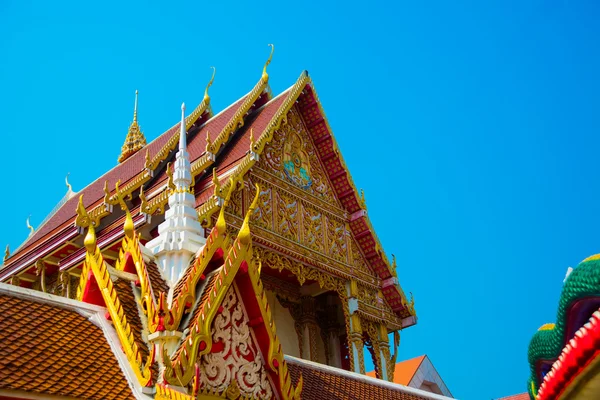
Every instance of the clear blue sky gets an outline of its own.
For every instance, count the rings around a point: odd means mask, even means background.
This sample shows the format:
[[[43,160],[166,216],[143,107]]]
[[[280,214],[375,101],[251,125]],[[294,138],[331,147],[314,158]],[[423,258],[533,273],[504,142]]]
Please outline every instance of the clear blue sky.
[[[258,79],[271,42],[277,47],[269,72],[275,94],[291,85],[304,68],[310,71],[340,147],[357,186],[365,190],[369,214],[387,253],[397,255],[401,285],[415,295],[419,324],[401,333],[400,360],[427,353],[454,395],[466,399],[487,399],[524,391],[528,372],[526,355],[529,339],[540,325],[554,320],[565,268],[600,250],[600,166],[597,153],[600,143],[600,111],[599,6],[594,0],[412,2],[344,2],[342,8],[324,1],[254,2],[252,6],[206,2],[41,2],[0,0],[0,110],[2,186],[0,209],[4,210],[0,240],[15,249],[27,236],[25,220],[30,213],[36,227],[65,193],[64,178],[68,171],[77,191],[115,164],[132,115],[134,90],[140,89],[139,121],[150,140],[178,121],[180,103],[198,104],[214,64],[218,72],[211,92],[214,111],[218,111],[250,90]]]

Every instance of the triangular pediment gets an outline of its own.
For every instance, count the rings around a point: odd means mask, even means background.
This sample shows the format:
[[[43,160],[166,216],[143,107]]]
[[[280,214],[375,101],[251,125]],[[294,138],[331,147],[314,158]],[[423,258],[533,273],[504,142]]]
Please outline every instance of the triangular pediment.
[[[341,206],[332,189],[332,185],[319,158],[317,149],[298,109],[295,105],[288,111],[285,122],[274,134],[271,142],[265,146],[257,166],[265,171],[278,177],[288,184],[301,189],[306,193],[316,197],[321,200],[334,204],[341,209]]]
[[[211,327],[212,340],[213,344],[210,353],[203,354],[198,361],[199,373],[198,391],[208,393],[223,393],[227,391],[238,391],[240,396],[256,399],[270,399],[275,397],[276,389],[270,378],[254,332],[250,325],[251,324],[246,307],[237,285],[233,284],[227,291],[225,296],[219,307],[220,311],[213,321]]]

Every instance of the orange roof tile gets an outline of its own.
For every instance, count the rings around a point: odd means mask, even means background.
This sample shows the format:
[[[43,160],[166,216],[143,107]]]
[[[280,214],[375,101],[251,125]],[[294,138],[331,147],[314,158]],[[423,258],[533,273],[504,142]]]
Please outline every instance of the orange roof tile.
[[[367,378],[361,375],[350,373],[346,371],[286,356],[287,361],[293,384],[296,384],[301,374],[303,381],[303,386],[301,396],[303,400],[332,399],[338,400],[355,399],[390,400],[447,399],[446,397],[403,386],[393,384],[382,380],[372,381],[371,377]]]
[[[395,368],[393,382],[399,384],[408,386],[410,382],[416,373],[419,367],[425,358],[426,354],[421,356],[417,357],[397,363]],[[375,371],[371,371],[366,374],[372,377],[376,377]]]
[[[522,393],[521,394],[511,395],[513,396],[504,397],[497,400],[529,400],[530,398],[528,393]]]
[[[0,376],[0,388],[38,393],[44,395],[52,395],[94,399],[130,399],[134,397],[115,357],[101,329],[79,313],[49,305],[1,294],[0,299]]]

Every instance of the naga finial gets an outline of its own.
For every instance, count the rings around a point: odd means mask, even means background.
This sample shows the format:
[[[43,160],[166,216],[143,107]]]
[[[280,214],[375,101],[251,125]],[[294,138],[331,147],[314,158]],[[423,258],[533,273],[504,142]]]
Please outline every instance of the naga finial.
[[[252,215],[257,206],[260,194],[260,186],[255,183],[256,193],[252,202],[246,213],[242,226],[238,234],[238,238],[240,242],[244,245],[249,245],[251,241],[249,222]]]
[[[212,86],[215,76],[216,72],[216,68],[213,66],[212,66],[213,72],[212,76],[205,89],[204,97],[203,101],[207,102],[208,101],[210,100],[210,97],[208,93],[209,88]]]
[[[148,204],[147,199],[144,192],[143,187],[142,185],[140,188],[139,198],[141,202],[140,204],[140,208],[141,212],[146,212],[147,209],[148,211]]]
[[[149,148],[146,149],[145,157],[145,161],[144,168],[149,169],[150,169],[151,164],[151,160],[149,152]]]
[[[253,132],[253,128],[251,128],[250,133],[250,151],[253,152],[254,150],[255,144],[255,140]]]
[[[92,255],[95,251],[96,245],[96,237],[94,225],[91,222],[88,227],[88,231],[86,235],[84,240],[84,244],[88,253]]]
[[[365,210],[366,210],[366,203],[364,191],[362,188],[360,191],[360,207]]]
[[[134,224],[129,209],[126,204],[121,192],[119,188],[120,180],[118,180],[115,184],[116,195],[119,203],[122,210],[126,212],[126,217],[124,225],[124,232],[129,239],[133,238],[134,232]]]
[[[5,251],[4,257],[3,259],[3,263],[5,264],[7,260],[10,256],[10,248],[8,244],[7,245]]]
[[[26,223],[27,227],[30,231],[30,235],[33,234],[34,230],[35,230],[32,225],[31,227],[30,220],[31,215],[30,214],[27,218]]]
[[[111,194],[108,188],[108,180],[105,180],[103,192],[105,193],[103,201],[105,204],[109,204],[110,202],[110,200]]]
[[[176,187],[174,183],[173,172],[171,169],[171,162],[168,162],[166,168],[166,172],[165,172],[168,178],[168,184],[167,184],[169,189],[174,190],[176,189]]]
[[[210,137],[210,133],[207,129],[206,139],[206,143],[205,152],[207,153],[211,153],[212,147],[212,143]]]
[[[214,194],[216,197],[220,197],[222,190],[220,183],[218,179],[217,173],[217,169],[215,168],[213,168],[213,175],[212,182],[214,186]]]
[[[235,189],[235,183],[233,179],[234,178],[230,178],[229,183],[230,183],[230,187],[225,198],[221,207],[217,221],[215,226],[220,235],[226,233],[226,223],[224,213],[232,194]]]
[[[67,174],[65,178],[65,182],[68,189],[68,193],[71,192],[72,192],[72,187],[68,180],[68,178],[70,174],[70,172],[68,173]]]
[[[271,51],[269,57],[264,66],[262,75],[262,79],[265,81],[267,81],[269,77],[267,72],[267,68],[268,66],[271,62],[274,51],[274,45],[272,44],[267,45],[271,47]]]

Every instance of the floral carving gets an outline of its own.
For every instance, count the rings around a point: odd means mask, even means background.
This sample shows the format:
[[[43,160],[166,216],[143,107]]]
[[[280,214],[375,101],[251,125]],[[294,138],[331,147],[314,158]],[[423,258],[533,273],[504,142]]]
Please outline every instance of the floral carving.
[[[260,355],[252,339],[247,317],[235,289],[231,287],[228,291],[222,303],[222,312],[216,316],[212,327],[213,351],[202,356],[200,360],[200,388],[222,393],[233,385],[237,387],[242,395],[258,399],[273,399],[273,390],[270,384]]]

